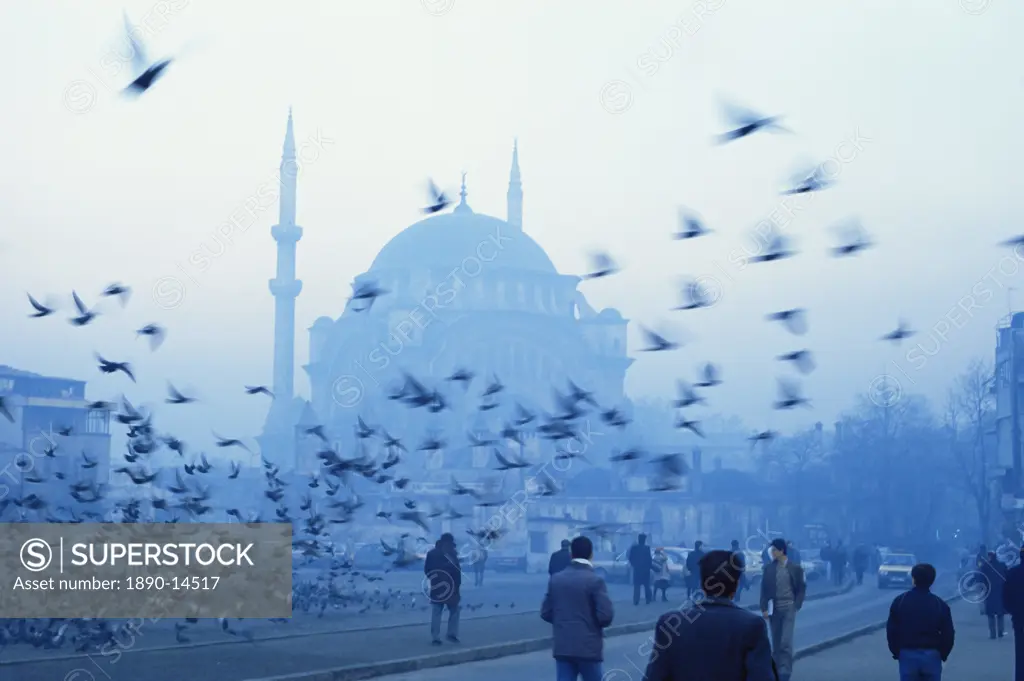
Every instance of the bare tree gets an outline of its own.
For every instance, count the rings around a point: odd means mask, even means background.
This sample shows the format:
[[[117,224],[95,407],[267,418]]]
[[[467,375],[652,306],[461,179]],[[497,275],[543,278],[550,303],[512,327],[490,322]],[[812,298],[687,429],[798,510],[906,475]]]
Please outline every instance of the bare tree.
[[[948,474],[945,456],[935,456],[942,444],[940,431],[924,399],[918,396],[908,395],[892,404],[877,404],[863,397],[857,408],[842,417],[830,460],[835,511],[843,521],[843,529],[879,541],[903,541],[909,538],[926,537],[933,533],[945,504]]]
[[[762,449],[757,463],[760,471],[766,478],[779,486],[782,494],[779,498],[786,502],[773,510],[777,517],[783,505],[789,508],[793,519],[806,520],[812,516],[816,506],[821,499],[819,492],[825,491],[820,483],[826,459],[826,451],[821,424],[814,428],[805,430],[784,438]]]
[[[993,519],[992,475],[995,471],[994,454],[985,434],[993,427],[995,418],[994,400],[992,395],[993,369],[981,360],[974,359],[965,371],[956,378],[948,394],[944,424],[949,440],[950,451],[957,468],[957,477],[963,490],[974,503],[982,540],[987,543],[991,535]]]

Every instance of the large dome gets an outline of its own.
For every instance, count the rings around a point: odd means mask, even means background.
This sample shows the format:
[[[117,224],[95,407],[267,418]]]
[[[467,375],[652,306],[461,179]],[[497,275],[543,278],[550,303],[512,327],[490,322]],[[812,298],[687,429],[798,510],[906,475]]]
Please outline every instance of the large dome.
[[[391,239],[380,251],[368,271],[403,270],[422,268],[457,268],[467,258],[478,258],[478,252],[489,258],[497,249],[497,254],[487,267],[526,270],[548,274],[557,274],[557,270],[543,249],[529,235],[497,218],[473,212],[463,203],[452,212],[429,217],[408,227]]]

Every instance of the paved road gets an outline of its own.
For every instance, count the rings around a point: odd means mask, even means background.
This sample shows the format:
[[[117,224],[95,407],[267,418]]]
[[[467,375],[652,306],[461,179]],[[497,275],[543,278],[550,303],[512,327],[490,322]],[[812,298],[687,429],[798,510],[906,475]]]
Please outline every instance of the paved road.
[[[383,661],[436,654],[439,650],[431,646],[426,628],[427,613],[416,613],[416,623],[364,629],[341,628],[332,632],[314,632],[286,638],[265,636],[252,643],[235,638],[196,645],[169,645],[174,637],[161,624],[144,622],[135,635],[122,639],[120,644],[89,656],[71,656],[67,650],[48,651],[17,649],[22,661],[0,662],[0,678],[19,681],[157,681],[240,681],[272,675],[281,675],[338,666],[374,664]],[[550,626],[540,620],[536,611],[541,587],[534,583],[531,611],[484,616],[482,610],[467,615],[461,636],[464,647],[483,646],[527,639],[540,639],[550,635]],[[650,624],[667,608],[660,604],[635,606],[620,599],[616,606],[616,623],[640,622]],[[627,587],[613,584],[613,594],[625,595]]]
[[[979,605],[959,600],[951,605],[956,633],[954,649],[942,672],[943,681],[1008,681],[1014,677],[1014,644],[1012,632],[1008,633],[1005,639],[989,640],[986,618],[979,616]],[[865,679],[898,679],[898,666],[889,653],[884,630],[855,640],[849,643],[797,661],[795,667],[799,679],[826,679],[830,681],[861,681]]]
[[[831,638],[886,618],[889,606],[898,591],[881,591],[875,586],[865,584],[844,595],[806,603],[797,618],[795,645],[797,649]],[[385,677],[380,677],[380,681],[493,681],[521,681],[525,679],[553,678],[554,664],[549,651],[533,653]],[[608,638],[605,643],[604,681],[642,681],[652,647],[653,630],[649,633]],[[950,577],[941,584],[951,594],[956,587]],[[872,675],[855,678],[877,678]],[[827,678],[827,676],[815,676],[807,678]]]

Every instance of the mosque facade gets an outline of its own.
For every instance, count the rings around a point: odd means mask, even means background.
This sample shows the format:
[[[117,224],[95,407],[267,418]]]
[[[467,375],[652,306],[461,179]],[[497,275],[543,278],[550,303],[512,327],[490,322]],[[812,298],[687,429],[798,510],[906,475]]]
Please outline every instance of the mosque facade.
[[[269,284],[275,298],[274,397],[260,441],[262,454],[285,470],[313,474],[320,467],[315,453],[324,447],[306,430],[320,424],[343,454],[359,445],[352,432],[359,417],[401,439],[424,467],[414,483],[420,493],[446,494],[453,472],[494,468],[490,448],[468,447],[466,432],[499,432],[518,402],[531,410],[554,411],[553,388],[564,392],[570,380],[590,391],[604,408],[630,409],[624,393],[625,374],[632,361],[626,353],[626,321],[615,309],[594,310],[579,290],[580,277],[559,273],[542,247],[524,230],[522,189],[517,144],[513,146],[505,219],[487,215],[470,208],[465,174],[457,205],[406,227],[383,246],[366,271],[354,278],[353,289],[370,282],[387,292],[372,302],[339,300],[335,315],[318,317],[309,331],[309,363],[303,367],[312,388],[307,400],[294,393],[295,299],[303,289],[295,270],[295,252],[303,230],[295,223],[297,171],[292,117],[289,112],[282,162],[279,222],[271,229],[278,246],[277,275]],[[439,413],[410,408],[393,398],[407,375],[446,396],[449,407]],[[495,379],[505,386],[500,408],[481,410],[482,390]],[[523,456],[539,458],[549,443],[527,440],[520,449]],[[438,451],[415,452],[427,435],[446,441]],[[448,379],[458,368],[473,372],[476,377],[468,387]]]

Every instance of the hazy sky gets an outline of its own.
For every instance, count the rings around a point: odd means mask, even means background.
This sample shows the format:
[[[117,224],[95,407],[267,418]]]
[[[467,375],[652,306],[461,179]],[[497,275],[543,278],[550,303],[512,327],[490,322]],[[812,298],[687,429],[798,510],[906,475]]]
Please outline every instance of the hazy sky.
[[[274,275],[273,204],[202,273],[188,264],[189,255],[213,241],[215,231],[272,179],[279,162],[288,105],[294,106],[297,143],[307,151],[299,181],[298,272],[305,285],[297,304],[297,366],[307,360],[307,328],[317,316],[340,314],[353,279],[395,233],[419,219],[425,177],[455,190],[461,170],[468,172],[469,202],[476,211],[504,217],[512,139],[519,137],[526,227],[562,272],[580,273],[588,250],[606,247],[625,267],[619,276],[581,286],[594,307],[618,307],[629,320],[684,329],[692,343],[680,352],[645,355],[633,328],[628,393],[667,397],[677,376],[692,378],[700,360],[721,362],[726,380],[711,405],[759,427],[789,428],[818,419],[829,422],[882,372],[894,372],[905,388],[940,400],[953,376],[974,356],[992,357],[995,324],[1008,310],[1008,289],[1024,282],[1024,262],[994,244],[1021,231],[1020,136],[1024,6],[1011,0],[796,0],[774,4],[762,0],[493,2],[460,0],[365,2],[136,1],[126,6],[134,20],[145,24],[153,56],[185,52],[148,95],[132,103],[117,95],[128,79],[120,40],[122,3],[36,0],[0,6],[3,109],[0,326],[4,331],[0,362],[45,373],[87,378],[92,396],[109,398],[126,387],[121,377],[99,377],[91,353],[134,361],[141,381],[131,394],[141,402],[162,400],[165,377],[205,399],[205,411],[168,413],[163,425],[193,436],[256,434],[265,416],[266,402],[240,394],[243,383],[271,383],[273,302],[266,281]],[[61,318],[28,321],[25,291],[65,303],[74,288],[89,302],[114,279],[136,287],[131,305],[78,330]],[[817,353],[819,370],[804,384],[816,411],[779,415],[769,408],[775,396],[776,354],[806,345]],[[767,135],[716,148],[720,96],[785,118],[795,135]],[[791,261],[743,267],[734,264],[756,223],[773,214],[794,234],[802,253]],[[800,163],[831,159],[838,184],[810,200],[781,200],[778,190]],[[850,261],[827,258],[832,224],[858,215],[880,247]],[[722,295],[714,309],[671,313],[681,276],[706,276]],[[798,340],[763,322],[764,313],[792,305],[811,309],[811,333]],[[715,235],[686,243],[670,241],[680,203],[703,213]],[[186,296],[174,310],[158,306],[150,292],[166,276],[183,281]],[[132,331],[152,320],[171,330],[164,348],[152,355]],[[900,349],[877,342],[902,315],[922,333]],[[299,393],[309,390],[302,370],[297,370]]]

